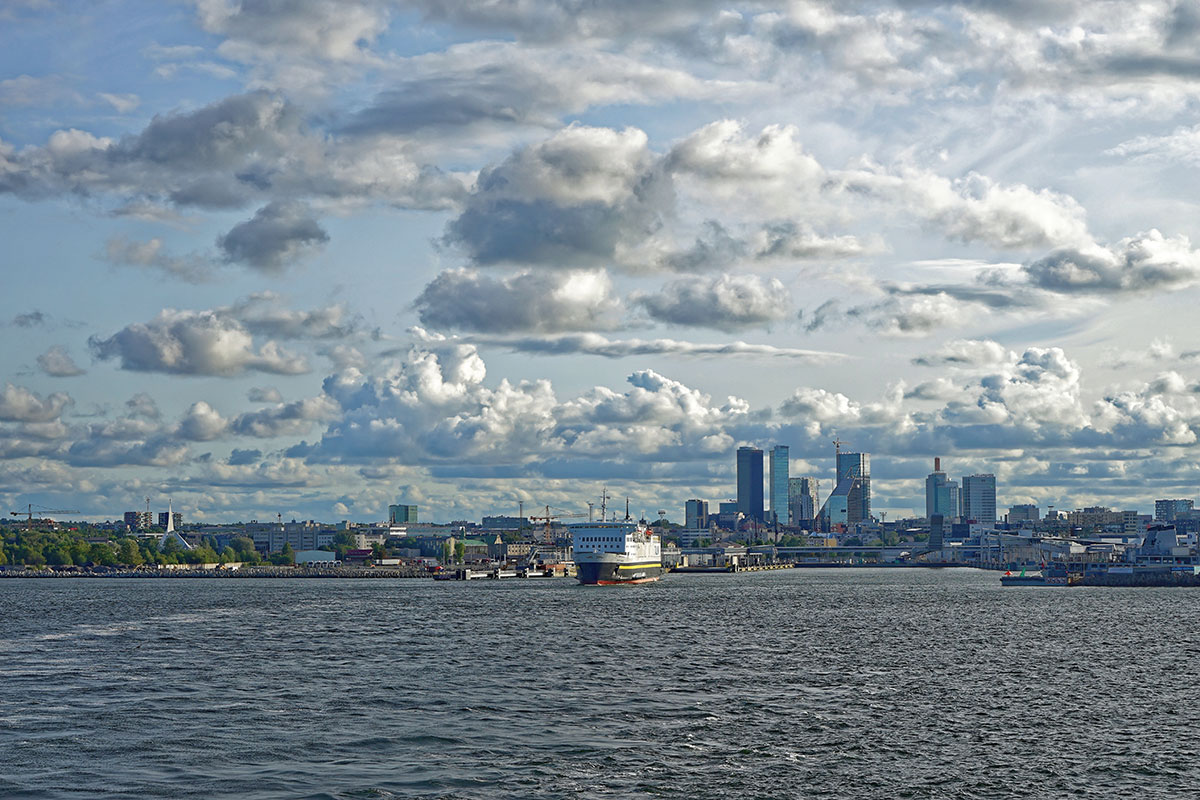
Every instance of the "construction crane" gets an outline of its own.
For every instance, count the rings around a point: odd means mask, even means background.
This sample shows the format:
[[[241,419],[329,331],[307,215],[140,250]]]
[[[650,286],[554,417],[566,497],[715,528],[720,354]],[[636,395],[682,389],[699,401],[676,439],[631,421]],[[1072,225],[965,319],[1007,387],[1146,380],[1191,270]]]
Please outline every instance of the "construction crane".
[[[544,521],[543,536],[544,544],[550,544],[552,540],[550,533],[551,529],[551,521],[566,518],[577,518],[589,516],[587,514],[581,513],[573,513],[567,512],[551,514],[551,506],[544,506],[545,512],[543,515],[531,515],[527,518],[531,521]]]
[[[83,513],[78,510],[54,509],[39,505],[33,504],[27,504],[27,509],[23,511],[12,511],[9,515],[16,516],[27,516],[27,529],[32,530],[33,508],[37,507],[40,512],[48,513],[71,514]]]

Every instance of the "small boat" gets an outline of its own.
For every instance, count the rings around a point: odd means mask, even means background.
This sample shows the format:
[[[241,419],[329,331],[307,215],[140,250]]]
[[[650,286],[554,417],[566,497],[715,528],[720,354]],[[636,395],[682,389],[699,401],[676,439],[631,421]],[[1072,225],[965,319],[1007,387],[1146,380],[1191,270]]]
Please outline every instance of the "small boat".
[[[1058,585],[1050,581],[1046,576],[1039,572],[1027,574],[1023,568],[1018,575],[1014,575],[1010,572],[1006,572],[1001,578],[1002,585],[1007,586],[1019,586],[1023,585],[1038,586]]]

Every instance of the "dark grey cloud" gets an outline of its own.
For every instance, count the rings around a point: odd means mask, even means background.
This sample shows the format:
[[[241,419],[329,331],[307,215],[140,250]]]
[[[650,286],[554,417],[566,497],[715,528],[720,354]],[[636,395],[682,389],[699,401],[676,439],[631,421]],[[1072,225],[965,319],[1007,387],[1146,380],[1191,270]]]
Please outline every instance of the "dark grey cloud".
[[[30,328],[43,325],[48,321],[48,316],[44,313],[38,310],[19,314],[13,318],[12,323],[15,327]]]
[[[590,3],[577,0],[547,0],[531,2],[524,0],[506,0],[502,2],[480,3],[469,0],[406,0],[406,5],[419,9],[428,20],[483,31],[504,32],[525,40],[547,42],[570,39],[617,38],[653,35],[665,36],[675,31],[688,29],[722,6],[714,0],[692,0],[688,2],[621,0],[604,3]]]
[[[105,467],[138,466],[169,467],[179,465],[186,460],[188,453],[187,446],[168,437],[159,437],[147,441],[127,442],[97,439],[86,439],[75,442],[68,449],[64,457],[68,464],[78,467]]]
[[[232,420],[229,426],[230,431],[238,435],[260,438],[273,438],[283,436],[294,436],[307,434],[316,422],[330,420],[336,416],[336,406],[331,398],[324,395],[240,414]]]
[[[725,274],[710,281],[687,279],[671,282],[654,294],[639,294],[634,296],[634,302],[643,307],[654,320],[677,325],[711,328],[728,331],[780,321],[793,315],[791,295],[779,279],[766,279],[752,274],[734,275]]]
[[[226,261],[243,263],[263,270],[274,271],[282,269],[298,258],[303,252],[328,241],[328,236],[303,203],[272,202],[257,211],[252,219],[237,225],[216,241]]]
[[[860,241],[857,237],[849,235],[823,237],[807,227],[792,221],[778,221],[766,224],[761,231],[755,252],[756,259],[810,260],[815,259],[836,259],[866,255],[873,249]]]
[[[212,259],[197,255],[179,256],[171,255],[166,249],[162,239],[154,238],[147,241],[135,241],[122,237],[112,237],[106,243],[103,257],[110,263],[116,265],[142,267],[157,270],[190,283],[202,283],[215,279],[215,265]]]
[[[117,360],[124,370],[161,372],[184,375],[234,376],[250,371],[290,375],[306,373],[310,368],[304,358],[285,350],[272,340],[255,349],[252,335],[241,322],[230,316],[213,311],[196,312],[166,309],[150,322],[131,324],[109,337],[92,336],[88,345],[96,359]]]
[[[732,83],[707,83],[686,71],[664,67],[639,59],[589,48],[528,48],[512,42],[491,41],[456,44],[444,50],[407,58],[389,77],[389,88],[342,124],[340,131],[352,135],[479,135],[481,126],[505,128],[526,127],[557,128],[565,114],[576,114],[593,107],[623,103],[639,104],[732,92]]]
[[[66,349],[61,345],[54,345],[37,357],[37,362],[40,369],[46,374],[53,377],[71,377],[84,374],[87,372],[76,364]]]
[[[44,397],[33,392],[27,388],[9,383],[5,383],[4,388],[0,393],[0,421],[12,422],[35,423],[49,422],[58,419],[73,402],[72,398],[64,393],[56,392]]]
[[[987,307],[960,300],[947,292],[913,292],[901,293],[876,301],[845,307],[836,300],[826,301],[812,313],[805,325],[806,331],[812,332],[848,322],[856,322],[884,335],[898,337],[918,337],[928,335],[939,328],[961,324],[966,321],[969,310],[984,313]]]
[[[936,296],[943,295],[968,303],[976,303],[993,309],[1004,310],[1035,307],[1043,303],[1019,287],[1013,287],[1007,291],[1000,287],[952,284],[902,285],[884,282],[879,287],[889,294],[899,296]]]
[[[1039,288],[1063,294],[1087,293],[1108,294],[1184,287],[1200,283],[1200,256],[1186,237],[1165,238],[1157,229],[1122,240],[1110,248],[1096,247],[1087,251],[1071,248],[1058,249],[1041,258],[1024,265],[1023,270],[1030,283]]]
[[[349,314],[344,306],[335,304],[310,310],[298,310],[287,308],[284,304],[284,298],[273,292],[267,291],[253,294],[228,306],[215,309],[218,313],[229,316],[239,321],[251,333],[275,338],[321,340],[344,339],[356,336],[361,332],[361,319]]]
[[[234,448],[231,452],[226,462],[231,466],[243,466],[257,463],[262,459],[263,455],[262,451],[257,449],[238,449]]]
[[[805,331],[811,333],[818,331],[835,319],[840,316],[841,310],[840,303],[835,299],[830,299],[822,303],[808,315],[808,320],[804,323],[805,313],[802,309],[798,313],[798,317],[804,324]]]
[[[632,129],[621,131],[572,125],[545,141],[518,151],[499,165],[482,171],[462,213],[448,224],[442,243],[462,249],[475,264],[543,264],[575,268],[613,263],[622,248],[640,243],[661,226],[675,199],[669,178],[655,169],[644,132]]]
[[[1176,4],[1166,27],[1166,36],[1165,41],[1168,47],[1185,46],[1194,44],[1200,31],[1200,4],[1192,0],[1182,0]]]
[[[700,235],[696,238],[692,246],[684,250],[666,255],[662,261],[663,266],[672,271],[693,273],[732,268],[748,254],[749,246],[745,241],[732,235],[721,223],[715,220],[707,220]]]
[[[274,387],[253,387],[247,392],[248,401],[256,403],[282,403],[283,399],[282,395],[278,389]]]
[[[438,330],[462,330],[492,333],[576,331],[609,329],[617,325],[622,303],[612,294],[612,283],[604,272],[553,273],[528,272],[505,278],[494,278],[471,270],[459,269],[442,272],[426,286],[415,302],[422,324]]]
[[[259,91],[231,96],[197,109],[156,116],[141,132],[112,140],[74,129],[54,132],[43,147],[31,146],[12,153],[0,150],[0,193],[13,193],[30,200],[72,195],[85,198],[113,197],[124,207],[176,205],[206,209],[235,209],[262,202],[338,201],[381,202],[399,207],[446,208],[465,193],[462,181],[431,166],[415,163],[403,147],[393,142],[350,142],[314,129],[299,107],[273,92]],[[257,255],[258,251],[252,247],[233,252],[234,259]]]

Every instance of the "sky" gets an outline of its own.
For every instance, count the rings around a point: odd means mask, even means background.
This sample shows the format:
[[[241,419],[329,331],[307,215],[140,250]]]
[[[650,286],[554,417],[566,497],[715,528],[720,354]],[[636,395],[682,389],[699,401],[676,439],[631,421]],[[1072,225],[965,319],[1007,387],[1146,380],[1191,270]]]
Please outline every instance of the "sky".
[[[924,514],[923,481],[937,455],[950,476],[994,472],[999,503],[1152,509],[1155,498],[1196,497],[1200,392],[1198,168],[1200,164],[1200,3],[1049,0],[741,3],[559,0],[89,0],[3,0],[0,12],[0,492],[5,512],[36,505],[102,521],[150,504],[205,523],[274,518],[384,520],[389,502],[418,504],[422,520],[471,519],[546,505],[579,513],[606,488],[637,512],[682,520],[684,500],[732,497],[736,447],[789,445],[792,475],[820,478],[822,499],[833,486],[833,439],[872,455],[873,507],[894,517]]]

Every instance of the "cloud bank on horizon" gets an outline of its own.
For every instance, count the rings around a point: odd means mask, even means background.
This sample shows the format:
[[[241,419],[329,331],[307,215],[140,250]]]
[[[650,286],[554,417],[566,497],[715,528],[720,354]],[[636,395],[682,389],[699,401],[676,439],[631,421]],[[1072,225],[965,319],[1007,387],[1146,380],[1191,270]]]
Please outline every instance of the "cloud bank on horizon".
[[[527,502],[579,509],[606,485],[648,511],[731,494],[736,446],[790,444],[793,474],[832,478],[831,439],[873,453],[876,508],[923,513],[923,479],[935,454],[955,473],[995,472],[1000,502],[1149,509],[1157,497],[1195,497],[1200,479],[1200,347],[1192,320],[1200,285],[1197,212],[1200,2],[759,2],[735,3],[389,0],[195,0],[177,5],[121,0],[99,12],[86,3],[17,0],[0,9],[0,213],[5,234],[0,407],[0,499],[13,510],[31,502],[109,518],[159,496],[196,521],[273,517],[383,519],[388,502],[418,503],[425,519],[473,519]]]

